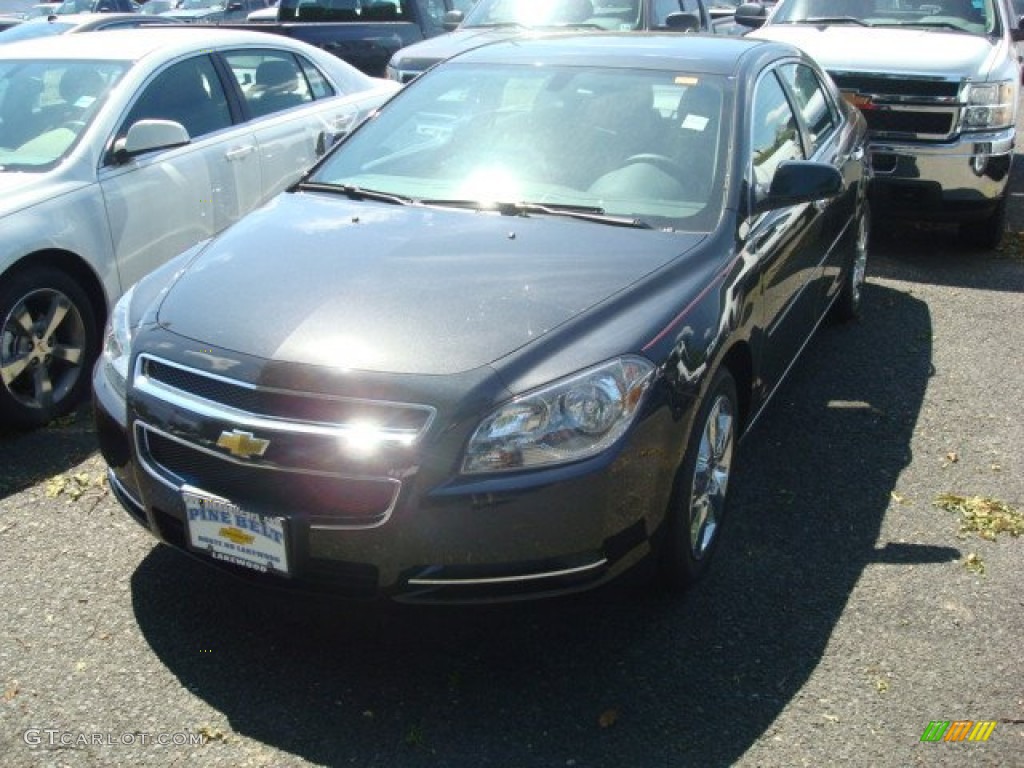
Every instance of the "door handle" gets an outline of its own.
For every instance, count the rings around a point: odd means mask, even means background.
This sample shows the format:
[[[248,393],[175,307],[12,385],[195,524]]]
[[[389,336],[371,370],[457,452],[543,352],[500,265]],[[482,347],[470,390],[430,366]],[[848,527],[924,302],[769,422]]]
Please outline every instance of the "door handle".
[[[255,147],[252,145],[247,145],[230,149],[225,152],[225,158],[230,161],[235,161],[240,160],[255,151]]]

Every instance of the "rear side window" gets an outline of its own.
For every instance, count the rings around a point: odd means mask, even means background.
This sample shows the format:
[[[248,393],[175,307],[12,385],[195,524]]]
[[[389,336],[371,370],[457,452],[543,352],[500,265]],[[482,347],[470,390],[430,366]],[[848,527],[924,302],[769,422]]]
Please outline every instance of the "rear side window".
[[[286,52],[267,50],[227,52],[224,57],[241,89],[251,114],[256,118],[276,113],[312,102],[316,97],[314,90],[307,78],[306,72],[294,56]],[[317,85],[322,89],[326,84],[321,82]]]

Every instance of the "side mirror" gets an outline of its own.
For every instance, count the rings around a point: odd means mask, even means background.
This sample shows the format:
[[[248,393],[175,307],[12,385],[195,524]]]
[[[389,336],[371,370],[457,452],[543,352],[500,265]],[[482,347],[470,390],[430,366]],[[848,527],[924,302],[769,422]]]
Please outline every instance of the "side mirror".
[[[449,32],[454,30],[461,24],[464,19],[464,13],[459,10],[452,10],[445,13],[442,20],[442,25],[445,31]]]
[[[137,155],[156,150],[172,148],[188,144],[190,140],[189,134],[182,124],[167,120],[146,119],[136,122],[129,129],[125,137],[114,142],[113,155],[117,162],[122,163]]]
[[[754,203],[754,214],[779,208],[833,198],[840,194],[844,187],[842,173],[832,165],[811,161],[785,161],[779,165],[773,176],[767,193],[760,193]]]
[[[744,3],[738,7],[735,13],[734,18],[737,23],[747,27],[756,28],[762,27],[767,19],[768,12],[766,8],[761,2],[751,2],[749,3]]]
[[[672,12],[665,19],[665,27],[672,31],[676,31],[686,33],[699,32],[701,27],[700,16],[694,12]]]

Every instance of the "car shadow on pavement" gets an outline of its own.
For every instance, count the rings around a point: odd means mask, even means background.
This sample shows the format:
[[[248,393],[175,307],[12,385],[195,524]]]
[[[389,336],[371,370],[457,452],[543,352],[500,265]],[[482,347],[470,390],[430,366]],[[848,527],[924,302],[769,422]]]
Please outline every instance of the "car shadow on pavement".
[[[76,466],[99,449],[93,427],[92,405],[85,403],[69,415],[42,428],[24,431],[0,427],[0,501],[21,490]]]
[[[373,766],[625,766],[730,765],[770,732],[772,723],[815,671],[860,574],[871,564],[907,565],[951,561],[960,553],[950,548],[878,541],[897,478],[910,459],[911,438],[932,371],[931,322],[927,306],[909,293],[870,283],[865,290],[865,320],[845,326],[827,326],[814,338],[766,413],[740,447],[741,470],[734,479],[730,520],[712,572],[702,584],[681,598],[622,584],[593,593],[537,603],[471,607],[421,607],[347,604],[259,591],[163,547],[155,547],[133,574],[131,584],[136,622],[155,653],[187,689],[225,717],[233,731],[285,753],[317,764]],[[230,757],[231,739],[208,747]]]
[[[949,225],[912,223],[896,221],[875,221],[871,244],[871,273],[874,277],[945,286],[1004,292],[1024,292],[1024,233],[1008,230],[997,250],[986,250],[967,247],[956,242],[955,226]]]

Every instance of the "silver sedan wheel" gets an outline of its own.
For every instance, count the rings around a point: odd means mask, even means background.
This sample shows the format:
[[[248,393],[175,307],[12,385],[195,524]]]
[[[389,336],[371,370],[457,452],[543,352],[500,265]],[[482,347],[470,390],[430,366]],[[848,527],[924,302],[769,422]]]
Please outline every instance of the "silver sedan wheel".
[[[28,293],[15,303],[3,320],[0,341],[0,379],[9,395],[22,406],[47,412],[67,397],[83,374],[87,339],[86,324],[81,312],[65,294],[53,288],[42,288]]]
[[[699,561],[707,553],[718,532],[723,516],[732,461],[735,425],[731,401],[724,395],[719,395],[710,409],[701,434],[690,497],[690,545],[693,558]]]

